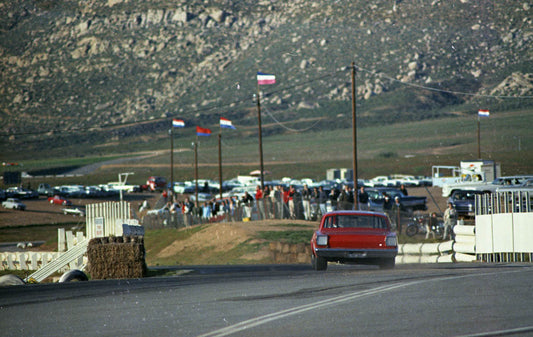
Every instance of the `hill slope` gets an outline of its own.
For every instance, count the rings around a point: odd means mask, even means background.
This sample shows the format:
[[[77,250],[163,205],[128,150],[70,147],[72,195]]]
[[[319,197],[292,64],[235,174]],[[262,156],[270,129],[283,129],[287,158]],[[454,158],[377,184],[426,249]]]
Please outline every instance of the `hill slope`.
[[[93,145],[143,135],[150,136],[168,129],[170,117],[181,117],[194,124],[211,125],[222,115],[243,126],[256,124],[253,96],[256,91],[255,75],[258,70],[276,74],[277,85],[262,87],[264,111],[277,121],[291,121],[294,126],[304,126],[317,120],[331,128],[345,127],[351,99],[350,63],[355,62],[357,69],[357,94],[361,124],[388,123],[440,116],[456,110],[475,112],[480,105],[504,109],[531,106],[531,99],[521,100],[505,99],[500,96],[533,96],[532,8],[526,3],[510,0],[494,2],[461,0],[441,1],[396,0],[358,1],[275,1],[225,0],[172,2],[167,0],[139,1],[134,0],[82,1],[15,0],[0,5],[0,65],[3,75],[0,79],[0,134],[3,144],[18,148],[31,147],[36,150],[75,143]],[[285,131],[266,128],[266,134]]]

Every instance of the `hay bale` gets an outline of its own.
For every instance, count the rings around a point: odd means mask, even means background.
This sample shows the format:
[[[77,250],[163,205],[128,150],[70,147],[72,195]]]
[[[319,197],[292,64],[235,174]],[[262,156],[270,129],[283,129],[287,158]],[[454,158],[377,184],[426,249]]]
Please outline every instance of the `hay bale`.
[[[121,238],[112,237],[108,238],[95,238],[90,241],[87,249],[88,265],[88,271],[92,279],[111,279],[134,278],[144,277],[146,274],[145,254],[144,241],[142,237],[132,238]]]

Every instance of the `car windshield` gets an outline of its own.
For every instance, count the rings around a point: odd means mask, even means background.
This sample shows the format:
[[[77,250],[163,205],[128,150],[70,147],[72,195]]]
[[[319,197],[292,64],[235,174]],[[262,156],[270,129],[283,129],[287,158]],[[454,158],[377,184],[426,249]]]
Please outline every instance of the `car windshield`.
[[[324,228],[366,228],[387,229],[387,225],[386,220],[382,217],[377,216],[359,215],[334,215],[336,216],[331,216],[325,219]]]
[[[453,197],[454,200],[473,200],[475,199],[476,193],[472,192],[458,192],[460,193],[456,193]]]

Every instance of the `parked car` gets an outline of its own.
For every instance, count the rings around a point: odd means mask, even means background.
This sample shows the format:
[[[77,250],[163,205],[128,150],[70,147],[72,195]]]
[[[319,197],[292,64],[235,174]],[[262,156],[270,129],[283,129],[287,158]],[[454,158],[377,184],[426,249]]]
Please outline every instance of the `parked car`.
[[[26,209],[26,205],[22,203],[19,199],[15,198],[8,198],[7,200],[2,202],[2,206],[7,209],[11,209],[24,210]]]
[[[366,186],[371,187],[391,187],[396,186],[396,181],[392,181],[388,179],[390,178],[386,176],[378,176],[371,179],[366,182]]]
[[[80,208],[75,208],[75,207],[73,208],[66,208],[62,209],[63,213],[66,215],[71,215],[78,216],[82,217],[85,216],[85,210],[84,210]]]
[[[519,175],[515,176],[509,176],[499,177],[495,179],[491,182],[482,181],[476,182],[464,182],[452,184],[447,184],[443,185],[442,190],[442,197],[448,197],[456,190],[465,190],[480,191],[488,193],[495,192],[500,188],[507,187],[516,187],[521,185],[525,183],[528,179],[533,179],[533,175]]]
[[[529,192],[533,192],[533,178],[530,178],[518,185],[514,185],[508,186],[510,185],[505,185],[496,189],[496,192]]]
[[[451,202],[454,206],[457,212],[458,216],[469,217],[475,216],[475,199],[476,195],[480,195],[484,193],[480,191],[459,190],[455,190],[452,194],[448,199],[448,202]]]
[[[391,229],[391,225],[387,216],[382,213],[363,211],[333,211],[325,214],[322,218],[318,230],[314,232],[311,240],[312,256],[311,254],[312,267],[316,270],[326,270],[328,262],[374,264],[382,268],[393,268],[398,250],[397,236]]]
[[[147,181],[146,184],[149,190],[152,191],[159,191],[165,189],[167,185],[166,179],[164,177],[154,176],[150,176]]]
[[[39,195],[53,196],[54,194],[54,190],[49,184],[45,183],[40,183],[42,184],[39,184],[37,191]]]
[[[50,197],[48,198],[48,202],[52,204],[62,205],[64,206],[68,206],[72,205],[72,202],[59,195],[54,195],[56,196]]]
[[[34,199],[39,197],[39,195],[36,191],[20,187],[11,187],[7,189],[6,190],[6,195],[10,198],[30,199]]]
[[[370,201],[370,206],[372,210],[376,210],[380,211],[383,210],[384,197],[382,193],[386,193],[393,200],[398,196],[400,200],[400,203],[409,215],[413,213],[414,211],[419,210],[423,211],[427,210],[427,197],[417,196],[407,196],[402,193],[399,189],[395,188],[366,188],[366,192],[368,193]]]

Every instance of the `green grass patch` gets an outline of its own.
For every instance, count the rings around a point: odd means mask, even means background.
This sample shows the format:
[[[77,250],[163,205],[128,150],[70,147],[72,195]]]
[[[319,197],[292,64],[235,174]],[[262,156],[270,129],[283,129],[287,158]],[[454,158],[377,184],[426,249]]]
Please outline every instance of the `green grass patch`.
[[[271,242],[276,241],[280,241],[286,243],[292,244],[305,243],[309,243],[313,234],[314,230],[297,230],[293,231],[259,231],[257,234],[259,239],[265,240]]]

